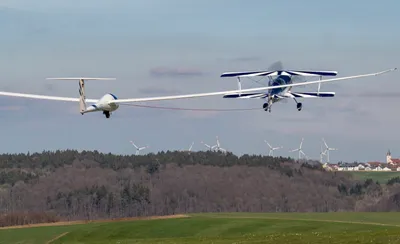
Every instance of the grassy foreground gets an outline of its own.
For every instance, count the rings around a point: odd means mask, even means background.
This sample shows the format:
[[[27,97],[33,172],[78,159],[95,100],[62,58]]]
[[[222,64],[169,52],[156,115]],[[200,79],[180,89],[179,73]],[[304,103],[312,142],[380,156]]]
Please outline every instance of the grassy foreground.
[[[183,218],[178,218],[95,223],[72,225],[6,229],[0,230],[0,243],[76,243],[117,243],[121,244],[138,243],[233,243],[386,243],[400,243],[400,213],[321,213],[259,214],[241,213],[225,214],[196,214]]]
[[[395,171],[391,172],[385,172],[363,171],[355,171],[351,172],[345,172],[351,174],[356,179],[364,180],[369,179],[369,178],[379,182],[381,184],[386,184],[388,180],[394,177],[400,177],[400,170],[399,172]]]

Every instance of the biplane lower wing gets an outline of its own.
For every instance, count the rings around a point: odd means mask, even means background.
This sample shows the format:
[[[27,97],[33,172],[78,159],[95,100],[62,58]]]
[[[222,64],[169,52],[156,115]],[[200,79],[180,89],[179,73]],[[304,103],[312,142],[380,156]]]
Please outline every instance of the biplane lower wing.
[[[285,92],[287,93],[273,95],[279,98],[306,98],[325,97],[333,97],[335,96],[335,92]],[[243,93],[239,94],[228,94],[223,96],[223,98],[227,98],[252,99],[263,99],[268,98],[269,94],[267,93]]]

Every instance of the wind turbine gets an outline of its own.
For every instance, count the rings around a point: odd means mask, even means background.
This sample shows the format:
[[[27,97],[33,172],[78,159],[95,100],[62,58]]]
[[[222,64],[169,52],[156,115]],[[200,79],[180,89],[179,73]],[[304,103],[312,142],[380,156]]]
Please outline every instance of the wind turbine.
[[[323,151],[322,149],[322,145],[321,144],[320,155],[320,161],[322,165],[323,161],[323,156],[326,155],[326,150]]]
[[[339,150],[335,148],[331,148],[329,147],[323,137],[322,139],[324,143],[325,147],[324,155],[325,154],[327,159],[327,163],[331,162],[330,161],[329,157],[329,153],[330,151],[334,151]]]
[[[264,140],[267,144],[270,149],[269,154],[269,156],[273,156],[273,151],[276,150],[283,148],[282,146],[278,147],[273,147],[265,140]]]
[[[149,146],[140,147],[136,146],[134,142],[132,141],[130,141],[132,145],[136,148],[136,152],[135,155],[139,155],[140,151],[145,149],[149,147]]]
[[[190,154],[193,146],[194,144],[194,143],[193,141],[188,150],[183,150],[184,152],[188,152],[188,154]]]
[[[302,146],[304,139],[305,138],[302,138],[299,148],[289,151],[290,152],[294,152],[298,151],[298,160],[302,159],[301,158],[301,154],[302,156],[303,154],[304,158],[307,158],[305,154],[302,150]]]
[[[202,144],[208,148],[208,150],[212,151],[211,150],[215,147],[213,146],[211,146],[207,144],[202,141],[201,140],[201,144]]]
[[[220,145],[219,137],[217,135],[216,138],[217,144],[212,147],[212,148],[216,148],[217,151],[221,151],[225,153],[226,153],[226,149],[222,148]]]
[[[194,144],[194,143],[193,141],[190,147],[189,146],[188,152],[191,152],[192,148]]]

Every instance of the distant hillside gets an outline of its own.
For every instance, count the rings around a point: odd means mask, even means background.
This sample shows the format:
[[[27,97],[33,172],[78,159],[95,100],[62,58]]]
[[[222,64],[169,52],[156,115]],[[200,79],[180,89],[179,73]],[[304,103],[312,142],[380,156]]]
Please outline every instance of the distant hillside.
[[[400,188],[395,180],[390,185],[378,184],[372,180],[358,181],[345,174],[324,171],[320,165],[313,162],[296,162],[289,158],[277,158],[255,155],[245,155],[241,157],[231,154],[224,154],[209,152],[163,152],[141,156],[121,156],[96,152],[67,150],[67,151],[46,152],[31,154],[0,154],[0,211],[5,214],[0,219],[0,225],[23,224],[37,222],[64,220],[90,219],[206,212],[310,212],[400,210]]]

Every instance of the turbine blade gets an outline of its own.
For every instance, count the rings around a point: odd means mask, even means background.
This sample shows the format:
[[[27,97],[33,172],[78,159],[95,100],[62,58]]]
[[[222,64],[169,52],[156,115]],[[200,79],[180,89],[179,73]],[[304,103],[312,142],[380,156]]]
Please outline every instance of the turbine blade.
[[[302,147],[302,143],[303,145],[304,138],[302,138],[299,149],[303,148]]]
[[[133,146],[137,149],[138,149],[138,148],[133,141],[130,141]]]
[[[190,147],[189,146],[189,150],[190,152],[192,148],[194,144],[194,143],[193,141]]]
[[[322,139],[324,143],[326,148],[329,148],[325,140],[324,139],[323,137]]]

